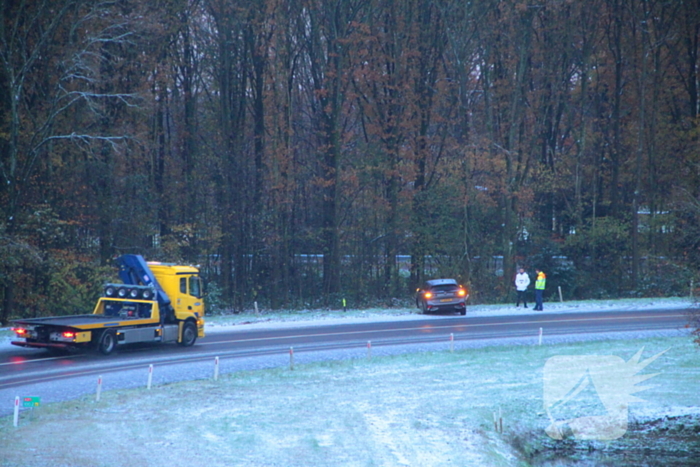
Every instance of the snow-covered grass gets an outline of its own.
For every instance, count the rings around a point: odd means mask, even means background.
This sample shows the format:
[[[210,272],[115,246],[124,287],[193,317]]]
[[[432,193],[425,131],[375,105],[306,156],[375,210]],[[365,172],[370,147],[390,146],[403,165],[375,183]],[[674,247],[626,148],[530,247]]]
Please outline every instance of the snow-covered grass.
[[[561,355],[617,355],[627,362],[643,347],[642,360],[667,351],[640,373],[658,375],[642,385],[651,387],[636,395],[645,401],[631,404],[630,421],[659,423],[680,415],[695,414],[692,430],[700,430],[700,351],[687,336],[592,341],[551,345],[512,345],[429,352],[306,364],[261,371],[244,371],[223,375],[218,381],[206,380],[155,386],[152,390],[135,389],[104,392],[98,403],[93,396],[22,411],[18,429],[12,426],[12,417],[0,418],[0,467],[46,466],[209,466],[498,466],[527,465],[516,445],[527,450],[550,442],[544,431],[550,422],[543,408],[543,368],[548,358]],[[275,315],[274,319],[267,313],[209,318],[208,329],[278,325],[281,320],[293,325],[342,320],[373,320],[421,318],[412,310],[335,311]],[[598,311],[609,309],[687,308],[688,300],[611,301],[547,304],[544,311]],[[504,306],[470,307],[471,316],[525,312]],[[493,413],[503,413],[504,433],[494,431]],[[624,445],[625,436],[609,446]]]

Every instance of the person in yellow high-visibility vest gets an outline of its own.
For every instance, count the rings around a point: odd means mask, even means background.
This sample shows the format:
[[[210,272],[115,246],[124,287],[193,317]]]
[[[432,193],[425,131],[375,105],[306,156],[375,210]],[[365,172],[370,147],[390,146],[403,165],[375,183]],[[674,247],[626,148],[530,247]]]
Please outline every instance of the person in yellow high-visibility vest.
[[[546,276],[544,272],[536,268],[535,296],[536,305],[534,310],[543,311],[543,293],[545,289],[546,285]]]

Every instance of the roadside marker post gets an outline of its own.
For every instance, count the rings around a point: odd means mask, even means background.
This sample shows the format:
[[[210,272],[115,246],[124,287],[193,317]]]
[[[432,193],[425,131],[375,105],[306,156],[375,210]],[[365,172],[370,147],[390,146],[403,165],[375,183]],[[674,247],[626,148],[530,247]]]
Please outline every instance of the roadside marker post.
[[[97,385],[96,398],[96,402],[99,402],[100,400],[101,395],[102,385],[103,380],[101,374],[98,378]]]
[[[14,427],[18,427],[19,415],[19,403],[20,397],[16,396],[14,404],[14,416],[13,423]]]
[[[290,352],[289,350],[290,358],[290,370],[294,370],[294,354],[293,347],[290,347]]]
[[[543,335],[543,329],[544,328],[540,327],[539,332],[539,344],[537,345],[541,346],[542,345]]]
[[[217,381],[219,376],[219,357],[217,356],[215,357],[214,374],[214,380]]]
[[[563,304],[563,298],[561,286],[558,286],[558,291],[561,304],[562,302]]]
[[[370,359],[372,355],[371,352],[371,341],[368,341],[367,344],[367,358]]]
[[[450,352],[454,352],[454,335],[452,332],[450,335]]]
[[[494,430],[498,433],[503,433],[503,420],[501,407],[499,405],[498,411],[498,415],[495,410],[493,413],[493,418]]]
[[[346,300],[344,297],[342,300],[343,311],[345,312],[347,311]]]
[[[150,390],[152,386],[153,370],[153,364],[151,364],[149,365],[148,376],[147,389]]]

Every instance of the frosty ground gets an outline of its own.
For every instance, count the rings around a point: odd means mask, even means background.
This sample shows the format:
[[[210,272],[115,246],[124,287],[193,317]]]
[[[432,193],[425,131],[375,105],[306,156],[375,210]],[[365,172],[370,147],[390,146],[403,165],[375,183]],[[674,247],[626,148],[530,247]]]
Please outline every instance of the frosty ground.
[[[563,339],[540,346],[532,343],[358,358],[347,361],[319,362],[260,371],[244,371],[223,375],[218,381],[206,380],[103,393],[98,403],[94,396],[43,406],[33,412],[22,411],[19,428],[12,427],[12,417],[0,418],[0,465],[5,466],[222,466],[402,466],[465,466],[558,465],[604,465],[606,454],[645,448],[657,442],[661,433],[690,440],[675,450],[693,449],[700,432],[700,352],[684,329],[670,333],[627,335],[623,341],[603,334],[582,342]],[[549,358],[561,355],[616,355],[628,362],[642,348],[642,359],[667,351],[641,372],[658,375],[643,384],[647,389],[635,395],[645,400],[630,405],[630,434],[608,444],[552,442],[543,431],[550,424],[543,408],[543,367]],[[255,313],[213,318],[208,322],[209,333],[221,329],[303,325],[352,320],[424,319],[411,310],[330,311],[279,314]],[[658,300],[612,301],[549,304],[546,311],[566,312],[622,309],[687,308],[688,300]],[[469,315],[521,314],[532,311],[502,306],[470,307]],[[493,414],[503,415],[503,433],[494,430]],[[538,450],[550,447],[556,455],[540,456]],[[587,451],[600,453],[594,459]],[[617,458],[614,465],[626,465]]]

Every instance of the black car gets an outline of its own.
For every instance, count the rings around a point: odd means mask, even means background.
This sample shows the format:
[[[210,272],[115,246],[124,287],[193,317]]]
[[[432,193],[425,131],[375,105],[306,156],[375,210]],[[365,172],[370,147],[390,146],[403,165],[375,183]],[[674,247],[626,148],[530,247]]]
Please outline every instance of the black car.
[[[425,314],[438,311],[451,311],[458,312],[462,315],[466,315],[466,301],[469,295],[466,289],[460,285],[453,279],[436,279],[426,281],[422,288],[417,289],[416,302],[417,307]]]

